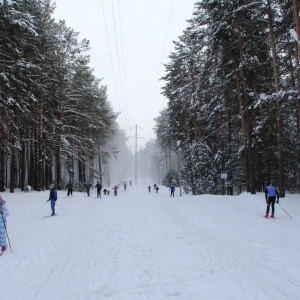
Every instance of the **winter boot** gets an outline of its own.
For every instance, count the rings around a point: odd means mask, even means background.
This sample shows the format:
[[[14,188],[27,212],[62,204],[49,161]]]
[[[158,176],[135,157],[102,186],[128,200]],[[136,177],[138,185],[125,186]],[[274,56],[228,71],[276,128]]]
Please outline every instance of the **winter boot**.
[[[6,246],[2,246],[2,251],[5,251],[6,250]]]
[[[54,216],[55,214],[55,212],[52,212],[51,216]]]
[[[274,218],[274,213],[272,213],[270,217],[270,218]]]
[[[266,213],[265,218],[268,218],[268,213]]]

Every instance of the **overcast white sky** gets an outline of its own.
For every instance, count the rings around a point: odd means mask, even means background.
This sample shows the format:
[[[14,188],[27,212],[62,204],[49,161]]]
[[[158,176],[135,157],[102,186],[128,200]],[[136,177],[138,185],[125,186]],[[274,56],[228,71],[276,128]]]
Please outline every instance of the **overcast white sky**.
[[[108,87],[108,98],[115,112],[121,112],[118,121],[120,128],[125,130],[129,139],[128,146],[134,146],[135,125],[138,125],[138,136],[143,138],[138,138],[138,143],[141,147],[151,138],[155,137],[153,130],[154,124],[153,119],[159,115],[159,111],[166,106],[167,101],[161,94],[161,87],[164,83],[159,80],[164,73],[164,68],[162,64],[168,62],[168,56],[174,48],[173,43],[188,25],[186,20],[191,18],[196,0],[76,0],[56,0],[56,9],[54,17],[58,19],[64,19],[67,25],[80,33],[80,39],[87,38],[90,42],[91,65],[97,78],[103,78],[102,83]]]

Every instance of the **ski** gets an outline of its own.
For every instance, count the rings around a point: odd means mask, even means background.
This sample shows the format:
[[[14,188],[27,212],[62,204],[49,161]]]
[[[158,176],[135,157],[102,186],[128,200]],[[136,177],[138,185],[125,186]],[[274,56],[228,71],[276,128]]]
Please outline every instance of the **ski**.
[[[53,215],[49,215],[42,217],[45,218],[52,217],[57,215],[56,213],[55,215],[51,216]]]
[[[266,217],[262,215],[261,217],[265,219],[273,219],[274,222],[275,220],[275,218],[267,217]]]

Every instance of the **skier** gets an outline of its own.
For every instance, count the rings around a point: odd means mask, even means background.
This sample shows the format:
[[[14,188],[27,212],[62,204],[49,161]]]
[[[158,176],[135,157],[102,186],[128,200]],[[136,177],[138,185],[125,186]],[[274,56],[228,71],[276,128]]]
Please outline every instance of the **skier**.
[[[151,186],[149,184],[148,188],[150,194],[151,191]]]
[[[127,184],[128,183],[124,182],[124,190],[126,193]]]
[[[92,183],[91,185],[88,181],[85,185],[84,183],[84,187],[86,188],[87,195],[89,198],[90,194],[90,189],[92,185]]]
[[[0,245],[2,252],[6,250],[6,226],[7,222],[6,221],[6,217],[9,215],[8,212],[6,205],[6,201],[2,199],[2,197],[0,194]]]
[[[95,186],[96,189],[97,187],[97,198],[100,196],[101,199],[101,192],[102,186],[98,180],[97,183]]]
[[[52,213],[51,216],[54,216],[55,214],[55,204],[57,200],[57,191],[54,185],[55,184],[50,184],[49,189],[50,187],[49,200],[48,198],[47,202],[50,201]]]
[[[175,186],[172,184],[169,189],[169,190],[171,193],[170,192],[170,197],[172,197],[173,196],[174,198]]]
[[[64,188],[68,190],[67,195],[68,198],[70,194],[72,197],[72,193],[73,185],[71,181],[69,181],[66,186],[66,187]]]
[[[155,189],[156,191],[156,193],[158,193],[159,188],[157,184]]]
[[[118,186],[116,184],[113,188],[114,192],[114,196],[118,196],[117,195]]]
[[[272,212],[270,217],[273,218],[274,218],[275,206],[274,208],[275,204],[276,196],[277,196],[277,200],[276,202],[279,203],[279,194],[277,189],[268,182],[265,191],[265,197],[267,205],[267,208],[265,218],[268,218],[270,207],[271,204],[272,206]]]

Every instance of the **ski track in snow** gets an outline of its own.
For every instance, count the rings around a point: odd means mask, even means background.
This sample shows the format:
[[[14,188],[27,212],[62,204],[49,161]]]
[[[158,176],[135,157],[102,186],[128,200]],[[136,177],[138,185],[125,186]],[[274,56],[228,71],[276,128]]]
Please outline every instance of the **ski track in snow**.
[[[212,195],[169,197],[168,189],[161,187],[159,193],[148,193],[146,186],[142,188],[129,186],[126,192],[119,189],[118,196],[101,196],[103,198],[85,197],[85,193],[75,193],[74,197],[65,198],[63,192],[59,191],[59,197],[56,207],[57,217],[42,218],[50,213],[50,205],[41,203],[48,197],[48,192],[17,193],[13,194],[3,193],[9,210],[8,229],[13,248],[12,254],[9,249],[1,256],[0,270],[3,275],[1,281],[3,299],[25,300],[30,299],[128,299],[132,300],[137,299],[218,299],[222,300],[259,299],[298,299],[300,290],[300,268],[298,262],[300,257],[299,218],[300,209],[298,202],[299,195],[289,195],[280,201],[287,210],[293,213],[293,221],[276,205],[275,220],[260,218],[265,209],[264,194],[255,195],[243,194],[239,196],[216,196]]]

